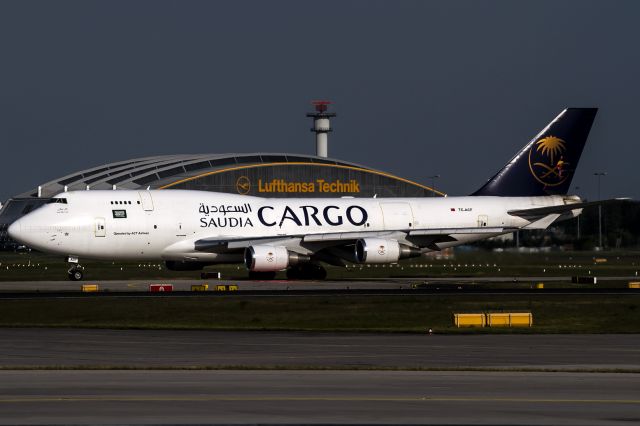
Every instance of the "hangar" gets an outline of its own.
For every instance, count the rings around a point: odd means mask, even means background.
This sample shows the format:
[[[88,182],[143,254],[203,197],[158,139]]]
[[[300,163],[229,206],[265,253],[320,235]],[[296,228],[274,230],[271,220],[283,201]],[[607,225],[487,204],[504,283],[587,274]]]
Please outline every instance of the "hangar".
[[[106,164],[69,174],[45,183],[31,190],[15,196],[8,200],[0,211],[0,245],[7,246],[11,244],[6,232],[9,224],[48,201],[51,197],[64,191],[81,190],[110,190],[183,189],[230,193],[267,197],[409,197],[443,196],[444,194],[429,187],[394,175],[358,164],[320,156],[284,153],[237,153],[232,154],[169,155],[140,158]]]

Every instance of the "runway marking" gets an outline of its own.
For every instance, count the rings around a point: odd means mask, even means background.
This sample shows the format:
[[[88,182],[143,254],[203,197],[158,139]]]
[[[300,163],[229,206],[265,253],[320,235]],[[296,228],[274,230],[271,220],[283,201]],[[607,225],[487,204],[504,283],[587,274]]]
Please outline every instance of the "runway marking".
[[[640,404],[640,399],[560,399],[538,398],[498,398],[476,397],[393,397],[357,396],[333,397],[311,396],[307,397],[285,396],[281,397],[263,396],[171,396],[164,397],[158,396],[76,396],[66,397],[30,397],[0,398],[0,403],[63,402],[192,402],[294,402],[380,402],[491,402],[524,403],[581,404]]]

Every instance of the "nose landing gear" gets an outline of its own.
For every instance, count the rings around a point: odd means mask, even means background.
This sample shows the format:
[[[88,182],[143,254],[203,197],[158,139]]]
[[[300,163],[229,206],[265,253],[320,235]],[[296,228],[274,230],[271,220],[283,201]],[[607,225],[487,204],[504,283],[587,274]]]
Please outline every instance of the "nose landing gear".
[[[75,281],[79,281],[83,279],[84,273],[84,269],[83,267],[79,265],[75,265],[68,270],[68,276],[69,280]]]
[[[76,257],[70,256],[65,260],[72,265],[68,271],[68,276],[69,280],[75,281],[79,281],[83,279],[84,273],[84,268],[79,263],[79,259]]]

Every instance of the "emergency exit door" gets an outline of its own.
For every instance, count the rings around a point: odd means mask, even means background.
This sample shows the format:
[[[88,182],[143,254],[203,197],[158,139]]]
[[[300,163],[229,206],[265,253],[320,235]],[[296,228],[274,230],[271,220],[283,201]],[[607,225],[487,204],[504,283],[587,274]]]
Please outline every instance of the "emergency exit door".
[[[478,227],[484,227],[488,226],[488,215],[479,215],[478,218]]]

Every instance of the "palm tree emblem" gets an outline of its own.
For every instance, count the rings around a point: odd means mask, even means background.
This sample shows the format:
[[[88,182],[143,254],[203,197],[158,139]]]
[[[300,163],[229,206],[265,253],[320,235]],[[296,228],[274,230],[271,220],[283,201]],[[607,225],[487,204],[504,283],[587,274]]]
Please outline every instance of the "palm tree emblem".
[[[566,150],[565,141],[561,139],[554,136],[549,136],[539,140],[536,144],[537,146],[537,151],[541,152],[544,155],[550,157],[550,163],[554,165],[554,160],[556,156],[560,154]]]
[[[529,163],[530,169],[533,175],[538,181],[546,186],[554,186],[559,185],[566,180],[568,175],[565,168],[569,163],[564,160],[563,153],[567,150],[565,141],[555,136],[549,135],[537,141],[529,153]]]

